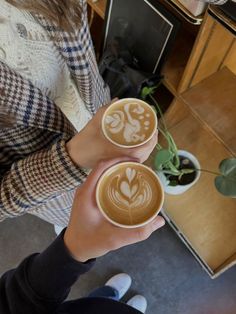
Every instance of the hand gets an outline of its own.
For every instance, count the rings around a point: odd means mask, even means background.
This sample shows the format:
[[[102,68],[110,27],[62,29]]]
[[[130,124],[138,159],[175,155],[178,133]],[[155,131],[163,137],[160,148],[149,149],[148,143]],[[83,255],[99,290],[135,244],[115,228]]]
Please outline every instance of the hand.
[[[81,262],[104,255],[110,251],[112,251],[124,246],[145,240],[156,230],[164,225],[165,221],[162,217],[158,216],[151,222],[145,226],[132,229],[127,229],[114,226],[103,217],[96,204],[95,193],[97,181],[105,170],[118,162],[127,161],[127,158],[120,158],[109,161],[100,163],[98,167],[89,175],[83,186],[78,189],[75,195],[72,211],[69,224],[64,236],[65,244],[74,258]]]
[[[100,108],[96,114],[88,124],[76,135],[67,143],[67,150],[70,156],[74,163],[84,168],[91,169],[95,167],[101,160],[107,159],[111,159],[122,156],[127,156],[131,157],[138,159],[142,163],[147,160],[149,156],[155,147],[157,143],[157,131],[151,140],[145,144],[136,148],[122,148],[118,147],[110,142],[103,134],[101,126],[103,115],[108,106],[103,106],[105,107]]]

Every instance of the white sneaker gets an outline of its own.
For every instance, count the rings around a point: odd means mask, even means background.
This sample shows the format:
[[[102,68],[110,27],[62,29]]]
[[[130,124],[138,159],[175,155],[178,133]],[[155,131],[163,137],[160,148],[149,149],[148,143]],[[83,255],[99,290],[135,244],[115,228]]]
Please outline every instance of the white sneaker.
[[[54,225],[54,230],[57,236],[61,233],[64,228],[65,227],[62,227],[58,225]]]
[[[145,313],[147,308],[147,301],[145,297],[141,295],[136,295],[130,299],[127,303],[127,305],[128,305],[136,309],[142,313]]]
[[[131,285],[132,281],[131,277],[127,274],[125,273],[121,273],[112,277],[106,282],[105,286],[109,286],[117,290],[119,295],[119,299],[121,299],[129,289]]]

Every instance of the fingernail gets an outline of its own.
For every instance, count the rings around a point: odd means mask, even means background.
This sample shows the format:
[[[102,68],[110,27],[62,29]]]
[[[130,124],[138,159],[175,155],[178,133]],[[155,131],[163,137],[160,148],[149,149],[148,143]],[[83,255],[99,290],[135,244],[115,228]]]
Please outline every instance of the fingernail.
[[[128,159],[126,160],[132,162],[136,162],[140,163],[141,162],[140,158],[127,156],[128,157],[125,156],[123,157]]]

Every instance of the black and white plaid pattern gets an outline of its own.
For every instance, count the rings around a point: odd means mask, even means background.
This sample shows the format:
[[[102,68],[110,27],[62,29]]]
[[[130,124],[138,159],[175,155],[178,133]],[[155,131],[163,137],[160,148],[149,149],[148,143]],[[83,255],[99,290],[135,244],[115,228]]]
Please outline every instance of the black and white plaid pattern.
[[[70,191],[76,187],[84,181],[86,177],[86,173],[81,169],[74,165],[70,159],[65,148],[65,141],[71,138],[76,133],[70,123],[56,105],[46,97],[28,81],[23,78],[4,64],[0,62],[0,103],[7,113],[14,116],[15,120],[15,124],[13,127],[0,129],[0,161],[1,165],[0,172],[1,179],[0,200],[0,221],[7,217],[12,217],[38,209],[39,205],[45,204],[49,198],[55,197],[66,190]],[[45,211],[45,218],[47,221],[47,214]],[[63,203],[61,209],[63,210]]]
[[[14,217],[28,212],[33,213],[50,222],[64,226],[67,222],[75,188],[85,180],[87,175],[82,169],[74,165],[67,153],[64,143],[75,134],[75,129],[56,105],[29,81],[11,69],[4,63],[0,62],[0,105],[9,116],[14,116],[15,121],[13,127],[0,127],[0,220],[10,217]],[[94,115],[100,106],[110,101],[109,89],[105,85],[98,71],[87,22],[86,9],[86,1],[83,1],[83,8],[81,29],[70,35],[60,30],[55,30],[54,26],[38,15],[37,19],[55,41],[55,45],[66,61],[82,98],[89,111]],[[52,211],[50,206],[54,207]]]

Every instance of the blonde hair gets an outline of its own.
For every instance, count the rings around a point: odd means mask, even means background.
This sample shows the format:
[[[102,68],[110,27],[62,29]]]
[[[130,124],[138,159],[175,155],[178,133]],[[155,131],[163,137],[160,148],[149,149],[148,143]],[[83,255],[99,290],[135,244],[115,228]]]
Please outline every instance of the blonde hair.
[[[50,21],[52,21],[55,25],[64,30],[70,32],[76,27],[77,29],[80,25],[82,8],[81,5],[80,0],[5,0],[9,3],[20,9],[24,9],[32,13],[40,14]]]

